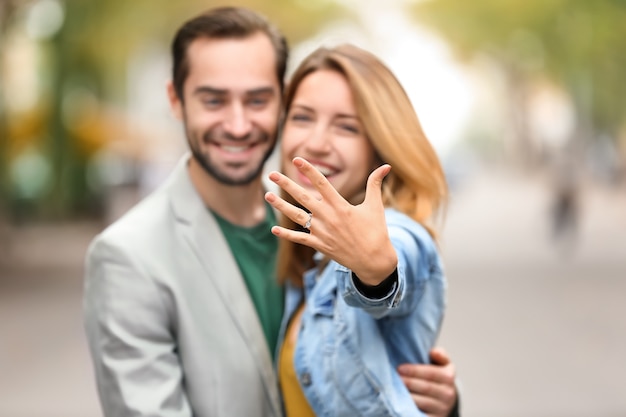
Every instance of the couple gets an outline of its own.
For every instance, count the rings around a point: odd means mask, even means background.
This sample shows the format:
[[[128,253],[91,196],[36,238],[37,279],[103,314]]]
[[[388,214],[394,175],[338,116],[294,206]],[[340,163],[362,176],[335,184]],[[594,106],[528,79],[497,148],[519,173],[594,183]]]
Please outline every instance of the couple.
[[[417,408],[432,416],[455,415],[454,369],[443,352],[434,349],[430,356],[438,365],[425,365],[438,331],[443,310],[444,282],[429,220],[446,197],[445,183],[437,157],[423,134],[410,102],[391,73],[373,56],[351,45],[316,51],[299,66],[283,98],[283,81],[288,52],[284,37],[262,17],[244,8],[218,8],[190,20],[178,30],[172,46],[173,78],[167,89],[174,114],[182,121],[192,156],[184,157],[164,185],[93,240],[87,255],[84,302],[85,324],[105,416],[191,416],[422,415]],[[275,146],[283,105],[285,110],[280,122],[283,174],[272,172],[268,178],[282,188],[283,194],[266,193],[262,180],[263,165]],[[279,227],[272,206],[285,216]]]

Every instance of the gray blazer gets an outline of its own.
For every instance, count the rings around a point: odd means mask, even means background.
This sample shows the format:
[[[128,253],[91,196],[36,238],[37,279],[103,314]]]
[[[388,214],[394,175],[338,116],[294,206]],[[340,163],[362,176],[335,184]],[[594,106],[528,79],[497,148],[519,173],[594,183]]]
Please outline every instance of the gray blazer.
[[[94,365],[99,393],[105,417],[154,416],[191,416],[264,417],[281,415],[277,382],[270,353],[256,312],[236,263],[217,223],[202,202],[191,182],[186,167],[186,155],[163,186],[145,199],[94,239],[87,252],[84,295],[84,314],[87,337]]]

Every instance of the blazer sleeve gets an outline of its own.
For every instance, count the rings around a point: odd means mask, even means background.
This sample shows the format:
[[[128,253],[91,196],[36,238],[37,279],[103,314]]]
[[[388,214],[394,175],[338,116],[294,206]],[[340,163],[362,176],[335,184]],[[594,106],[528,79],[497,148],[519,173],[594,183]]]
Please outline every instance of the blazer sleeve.
[[[180,417],[191,417],[192,412],[183,387],[183,374],[177,350],[165,293],[138,263],[137,258],[116,245],[107,242],[102,238],[97,238],[87,252],[83,306],[86,335],[94,367],[99,395],[105,417],[157,416]]]

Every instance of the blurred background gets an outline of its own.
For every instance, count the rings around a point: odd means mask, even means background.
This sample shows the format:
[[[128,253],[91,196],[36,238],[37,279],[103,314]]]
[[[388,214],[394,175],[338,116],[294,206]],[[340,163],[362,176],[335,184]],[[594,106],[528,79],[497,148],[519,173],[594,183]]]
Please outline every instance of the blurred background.
[[[452,193],[441,242],[449,280],[449,306],[440,342],[454,358],[460,379],[464,417],[537,416],[626,416],[626,79],[626,0],[254,0],[225,2],[206,0],[0,0],[0,417],[101,417],[82,327],[81,304],[83,256],[91,238],[162,181],[186,148],[186,142],[168,107],[164,88],[170,72],[169,43],[178,25],[208,7],[227,4],[249,6],[265,14],[285,32],[292,47],[291,69],[317,45],[350,41],[380,55],[402,81],[446,169]]]

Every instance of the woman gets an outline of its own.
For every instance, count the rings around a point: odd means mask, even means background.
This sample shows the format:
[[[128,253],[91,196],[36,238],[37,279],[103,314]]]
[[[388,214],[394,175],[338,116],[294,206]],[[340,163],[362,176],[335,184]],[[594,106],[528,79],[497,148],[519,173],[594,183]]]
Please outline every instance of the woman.
[[[278,272],[287,289],[286,316],[284,320],[279,361],[279,377],[288,416],[421,416],[395,369],[401,363],[426,363],[439,331],[444,310],[445,281],[437,248],[432,220],[446,200],[447,188],[439,160],[423,132],[408,97],[397,80],[381,61],[369,53],[354,46],[344,45],[334,48],[317,50],[298,67],[286,92],[282,140],[283,174],[272,172],[269,178],[284,190],[282,197],[267,192],[266,200],[285,215],[282,225],[273,227],[271,231],[281,239]]]

